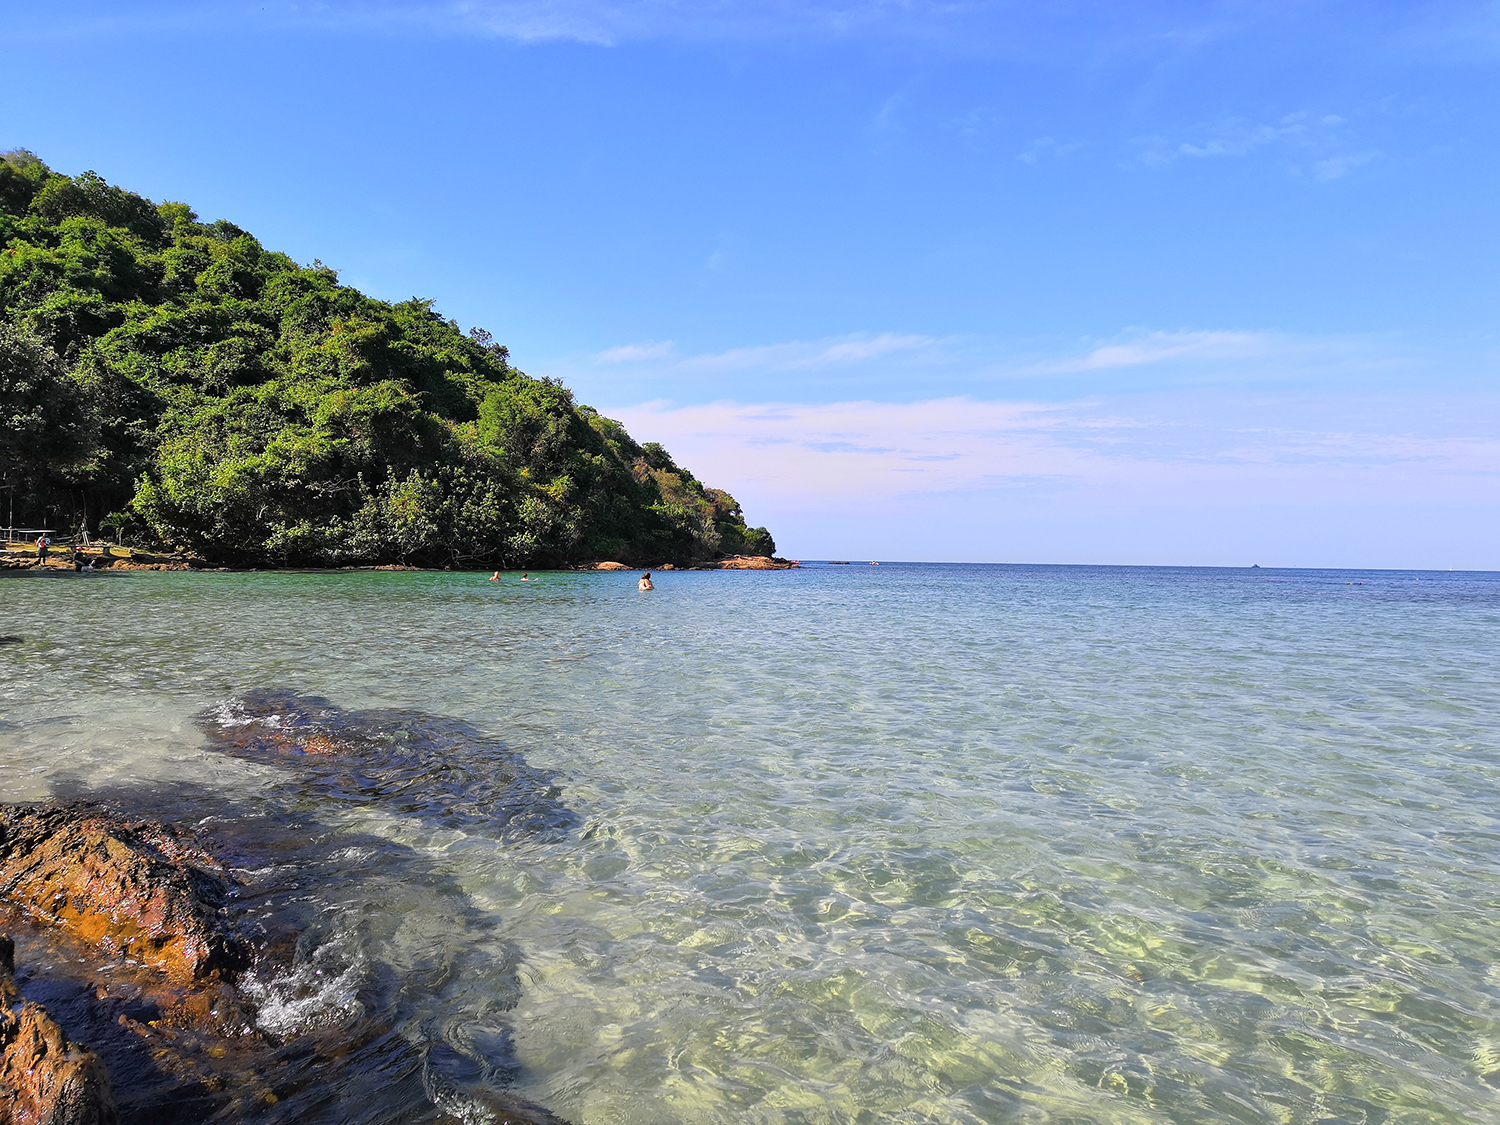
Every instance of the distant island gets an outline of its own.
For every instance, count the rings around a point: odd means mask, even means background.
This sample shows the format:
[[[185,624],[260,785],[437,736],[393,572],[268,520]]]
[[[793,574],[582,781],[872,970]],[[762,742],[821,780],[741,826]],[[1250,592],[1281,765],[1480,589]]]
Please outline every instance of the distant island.
[[[320,261],[303,267],[226,220],[203,224],[185,203],[155,203],[88,172],[74,178],[54,172],[33,154],[20,149],[0,155],[0,512],[13,525],[110,536],[231,566],[562,566],[607,559],[645,565],[773,555],[775,543],[765,528],[750,528],[730,493],[703,485],[656,443],[637,444],[620,424],[581,404],[556,380],[531,378],[511,365],[508,350],[480,328],[464,332],[421,298],[388,304],[343,284]]]

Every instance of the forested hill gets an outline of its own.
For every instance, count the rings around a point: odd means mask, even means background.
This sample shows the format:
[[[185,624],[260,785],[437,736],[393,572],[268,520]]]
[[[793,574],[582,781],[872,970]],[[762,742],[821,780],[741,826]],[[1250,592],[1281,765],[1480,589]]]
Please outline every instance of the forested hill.
[[[604,558],[644,564],[702,560],[733,553],[770,555],[775,545],[765,529],[748,529],[733,496],[700,483],[656,444],[637,445],[620,425],[581,405],[558,382],[527,377],[483,330],[462,331],[423,299],[391,304],[366,297],[319,263],[304,268],[229,222],[202,223],[184,203],[155,204],[89,173],[68,178],[21,150],[0,155],[0,463],[18,525],[124,533],[125,541],[187,548],[214,562],[243,565],[336,565],[404,562],[424,565],[541,566]]]

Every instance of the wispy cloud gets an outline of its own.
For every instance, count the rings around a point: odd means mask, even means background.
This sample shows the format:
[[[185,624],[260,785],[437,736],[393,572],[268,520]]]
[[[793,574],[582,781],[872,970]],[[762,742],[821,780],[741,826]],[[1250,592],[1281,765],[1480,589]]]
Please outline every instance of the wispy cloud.
[[[817,366],[866,360],[896,352],[928,348],[936,344],[935,340],[926,336],[883,333],[871,339],[848,339],[822,347],[799,366]]]
[[[597,362],[607,364],[637,362],[666,359],[675,355],[676,349],[672,341],[634,343],[614,347],[598,352],[594,357]]]
[[[827,338],[815,341],[796,341],[733,349],[720,352],[681,356],[671,341],[627,344],[600,351],[594,358],[599,364],[658,361],[671,371],[731,371],[752,370],[783,371],[812,370],[870,361],[896,353],[919,351],[935,347],[940,342],[927,336],[890,333],[866,334]]]
[[[1157,66],[1164,56],[1192,55],[1235,39],[1328,35],[1326,5],[1240,4],[1236,5],[1020,4],[980,0],[499,0],[141,0],[128,6],[103,0],[76,0],[66,5],[18,5],[5,30],[27,41],[71,41],[80,36],[146,36],[163,31],[200,33],[234,27],[352,31],[360,33],[508,39],[525,43],[565,40],[609,46],[662,39],[705,42],[746,41],[793,43],[871,39],[900,44],[907,51],[936,48],[946,53],[1024,58],[1028,63],[1071,69],[1136,62]],[[1425,59],[1493,58],[1497,20],[1479,4],[1413,5],[1400,17],[1376,5],[1364,20],[1341,12],[1337,37],[1363,46]]]
[[[1082,356],[1057,361],[1046,365],[1047,370],[1059,372],[1079,372],[1140,366],[1174,360],[1215,360],[1260,358],[1305,349],[1307,344],[1278,334],[1261,332],[1200,330],[1172,332],[1149,332],[1129,339],[1098,345]]]
[[[877,0],[678,0],[396,0],[320,0],[311,4],[295,0],[229,0],[213,4],[198,0],[148,0],[126,15],[101,2],[84,1],[66,20],[73,30],[83,32],[156,27],[201,28],[230,22],[388,33],[511,39],[522,42],[569,40],[608,46],[651,39],[722,40],[785,40],[792,37],[838,39],[872,35],[930,42],[950,37],[956,27],[992,19],[988,4],[942,0],[910,0],[896,5]]]
[[[965,397],[912,403],[846,402],[816,405],[719,403],[678,408],[658,403],[615,412],[634,433],[664,441],[690,465],[704,464],[705,479],[749,481],[784,498],[825,498],[841,504],[855,494],[870,498],[980,487],[1004,480],[1077,472],[1076,458],[1047,439],[1052,409],[1038,404],[978,402]]]
[[[1371,151],[1352,153],[1314,162],[1311,167],[1315,180],[1328,181],[1340,178],[1352,169],[1360,167],[1375,159],[1378,153]]]
[[[975,139],[995,130],[1002,125],[1004,120],[1001,114],[989,106],[976,106],[966,113],[947,122],[945,128],[958,136],[968,139]]]
[[[942,385],[983,394],[978,388],[1022,384],[1047,400],[1084,393],[1114,393],[1127,386],[1137,393],[1153,388],[1220,385],[1302,387],[1337,385],[1353,377],[1363,381],[1406,378],[1433,365],[1435,357],[1404,348],[1399,340],[1373,335],[1305,335],[1250,329],[1136,329],[1067,346],[1060,341],[1034,342],[1022,348],[1016,342],[976,336],[935,337],[912,333],[868,333],[734,348],[709,352],[686,352],[674,341],[638,340],[544,366],[544,372],[580,384],[605,368],[672,386],[675,380],[698,395],[708,386],[731,387],[736,379],[755,374],[796,389],[790,394],[814,396],[818,386],[847,388],[855,380],[868,393],[889,394],[892,388]],[[1468,357],[1466,371],[1480,358]]]
[[[1136,161],[1149,166],[1165,167],[1181,160],[1246,157],[1261,150],[1281,150],[1290,158],[1293,172],[1307,171],[1317,181],[1337,179],[1353,169],[1368,163],[1379,155],[1375,150],[1360,146],[1348,120],[1337,114],[1316,115],[1301,110],[1269,122],[1257,122],[1241,117],[1226,117],[1215,122],[1185,127],[1175,135],[1162,134],[1136,138],[1129,143]]]
[[[612,412],[641,440],[659,440],[704,478],[779,508],[877,511],[884,503],[926,494],[1001,490],[1124,503],[1182,499],[1297,503],[1319,499],[1344,503],[1412,501],[1457,502],[1491,497],[1500,477],[1500,431],[1455,416],[1500,417],[1494,396],[1445,414],[1428,399],[1373,402],[1363,397],[1287,396],[1276,399],[1205,396],[1186,403],[1176,398],[1127,403],[1105,400],[1050,404],[955,397],[905,403],[750,404],[727,402],[681,407],[655,402]]]
[[[1017,154],[1017,159],[1024,163],[1033,164],[1045,158],[1063,156],[1082,147],[1082,142],[1059,143],[1050,137],[1041,137],[1030,142],[1024,150]]]
[[[878,152],[899,143],[906,131],[905,116],[909,107],[909,96],[904,92],[897,92],[886,98],[867,124],[865,132]]]
[[[688,357],[680,362],[684,368],[719,371],[757,369],[777,371],[809,370],[870,360],[893,353],[933,347],[937,341],[925,336],[883,333],[873,337],[854,336],[810,342],[791,342],[737,349]]]

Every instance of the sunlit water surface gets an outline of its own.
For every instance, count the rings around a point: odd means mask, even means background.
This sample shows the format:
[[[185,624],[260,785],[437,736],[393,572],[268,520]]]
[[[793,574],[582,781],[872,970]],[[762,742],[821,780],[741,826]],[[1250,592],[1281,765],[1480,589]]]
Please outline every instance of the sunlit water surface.
[[[316,902],[331,986],[265,996],[267,1021],[336,1019],[369,972],[416,973],[402,1015],[476,1056],[503,1040],[519,1092],[575,1122],[1495,1122],[1500,1105],[1500,575],[903,565],[660,574],[655,592],[638,593],[633,574],[547,573],[536,584],[464,573],[143,573],[0,579],[0,632],[26,639],[0,648],[0,799],[190,784],[244,807],[277,800],[278,765],[212,751],[194,717],[243,693],[268,687],[321,696],[343,708],[405,708],[466,721],[554,774],[574,826],[559,834],[519,839],[401,814],[378,801],[330,801],[310,814],[348,837],[351,870]]]

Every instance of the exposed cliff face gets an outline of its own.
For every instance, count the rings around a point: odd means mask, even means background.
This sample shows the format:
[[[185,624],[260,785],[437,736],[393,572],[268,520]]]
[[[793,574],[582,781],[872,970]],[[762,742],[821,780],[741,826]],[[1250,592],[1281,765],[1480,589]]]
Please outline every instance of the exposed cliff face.
[[[41,1005],[21,999],[14,980],[14,944],[9,936],[0,935],[0,1125],[117,1125],[119,1118],[114,1104],[109,1076],[100,1058],[91,1051],[72,1042]]]

